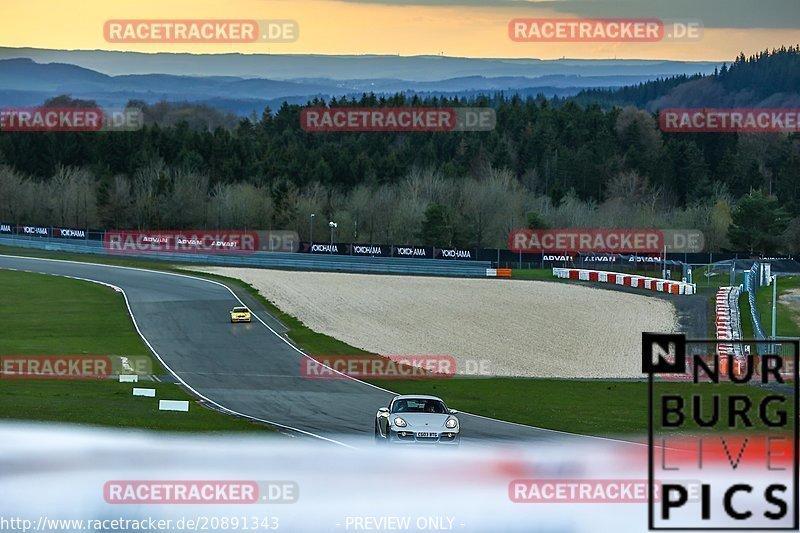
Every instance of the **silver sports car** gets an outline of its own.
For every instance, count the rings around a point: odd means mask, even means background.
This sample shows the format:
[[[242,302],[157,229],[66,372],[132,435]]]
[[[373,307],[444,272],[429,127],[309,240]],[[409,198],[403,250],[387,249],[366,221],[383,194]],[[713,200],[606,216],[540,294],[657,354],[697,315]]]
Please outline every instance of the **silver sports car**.
[[[460,441],[460,424],[455,415],[457,411],[447,408],[442,399],[433,396],[417,395],[401,395],[395,397],[390,403],[388,407],[383,407],[378,410],[375,422],[375,442],[384,443],[410,444],[423,443],[458,445]]]

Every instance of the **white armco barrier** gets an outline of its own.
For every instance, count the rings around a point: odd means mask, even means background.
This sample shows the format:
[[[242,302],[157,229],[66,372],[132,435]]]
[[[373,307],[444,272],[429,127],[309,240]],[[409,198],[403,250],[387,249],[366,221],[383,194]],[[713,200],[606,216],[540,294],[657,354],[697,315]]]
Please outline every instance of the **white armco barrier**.
[[[563,279],[571,279],[585,281],[596,281],[602,283],[613,283],[634,288],[641,288],[674,294],[681,294],[690,295],[696,293],[696,285],[679,281],[672,281],[622,273],[570,268],[562,268],[554,267],[553,276]]]

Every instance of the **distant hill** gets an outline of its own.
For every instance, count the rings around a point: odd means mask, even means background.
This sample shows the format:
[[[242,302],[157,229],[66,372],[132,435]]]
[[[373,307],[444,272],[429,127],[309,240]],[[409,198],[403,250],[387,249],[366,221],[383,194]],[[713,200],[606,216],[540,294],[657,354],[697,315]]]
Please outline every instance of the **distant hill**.
[[[494,78],[506,76],[532,78],[547,76],[612,77],[631,76],[649,79],[684,74],[711,73],[720,63],[655,60],[600,60],[562,59],[558,60],[485,58],[466,58],[439,56],[399,56],[377,55],[342,56],[331,55],[209,54],[114,52],[108,51],[56,50],[0,47],[0,59],[28,58],[40,63],[68,63],[109,75],[162,73],[183,76],[229,76],[278,80],[291,80],[301,78],[322,78],[332,80],[368,80],[395,79],[407,81],[434,81],[475,76]]]
[[[569,97],[586,88],[620,87],[656,79],[661,73],[689,67],[683,63],[627,61],[600,62],[569,60],[546,62],[527,60],[479,60],[452,58],[415,58],[381,57],[378,63],[376,57],[346,58],[341,57],[297,56],[290,70],[286,65],[279,73],[303,74],[297,78],[283,79],[214,74],[217,56],[194,56],[166,54],[176,65],[177,72],[192,72],[199,59],[210,62],[209,75],[168,74],[160,73],[111,75],[78,65],[56,62],[42,63],[43,58],[94,58],[85,64],[101,63],[115,57],[115,69],[119,71],[126,62],[140,66],[148,59],[153,70],[166,67],[152,55],[102,52],[35,53],[37,60],[24,57],[0,60],[0,106],[35,106],[48,99],[63,94],[94,101],[103,106],[122,106],[132,99],[152,104],[161,101],[203,104],[240,115],[259,114],[267,107],[274,109],[283,103],[302,104],[314,98],[329,100],[333,97],[358,97],[365,93],[471,97],[499,92],[523,96]],[[422,77],[437,75],[438,79],[412,80],[379,76],[391,73],[408,75],[408,66],[433,62],[440,63],[443,69],[430,69]],[[344,71],[357,77],[369,72],[374,77],[337,79],[319,76],[320,72],[334,74],[336,65],[345,65]],[[251,56],[236,56],[245,64],[224,69],[247,73]],[[490,71],[507,70],[515,75],[492,76],[473,74],[485,67]],[[523,76],[520,72],[547,72],[537,77]],[[445,77],[449,72],[469,73],[465,76]],[[15,49],[0,49],[0,58]],[[259,56],[263,62],[277,58]],[[377,65],[374,72],[364,65]],[[278,56],[279,64],[287,58]]]
[[[2,78],[0,78],[0,85],[3,89],[16,90],[32,90],[57,89],[60,85],[75,83],[94,84],[103,83],[112,79],[108,76],[76,65],[53,63],[46,66],[36,64],[32,60],[24,58],[17,58],[0,62],[2,70]]]

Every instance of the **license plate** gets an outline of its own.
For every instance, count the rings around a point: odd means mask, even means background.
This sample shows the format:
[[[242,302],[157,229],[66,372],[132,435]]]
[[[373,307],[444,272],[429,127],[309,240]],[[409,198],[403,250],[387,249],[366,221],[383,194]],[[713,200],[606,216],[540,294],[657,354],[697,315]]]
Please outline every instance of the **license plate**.
[[[434,437],[438,437],[438,435],[437,433],[425,432],[420,432],[416,434],[418,438],[419,437],[425,438]]]

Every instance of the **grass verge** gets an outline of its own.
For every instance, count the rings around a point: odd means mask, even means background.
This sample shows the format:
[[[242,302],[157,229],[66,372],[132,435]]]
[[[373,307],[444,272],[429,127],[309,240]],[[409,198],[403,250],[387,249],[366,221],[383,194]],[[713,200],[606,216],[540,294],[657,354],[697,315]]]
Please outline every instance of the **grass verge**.
[[[793,303],[785,298],[789,290],[800,294],[800,277],[792,276],[782,277],[777,278],[777,292],[776,335],[780,337],[800,337],[800,331],[800,302]],[[756,306],[760,314],[765,333],[771,336],[772,322],[772,300],[773,286],[760,287],[756,296]]]
[[[783,299],[780,297],[787,296],[787,292],[794,291],[797,295],[800,291],[800,277],[794,276],[779,277],[777,283],[777,305],[776,336],[781,337],[800,337],[800,301]],[[772,285],[759,288],[756,298],[756,308],[760,316],[762,325],[767,336],[771,335],[772,323]],[[739,303],[741,314],[742,333],[744,338],[754,338],[754,330],[752,322],[752,316],[747,293],[743,293],[740,298]]]
[[[98,284],[54,276],[4,270],[0,270],[0,356],[19,355],[39,356],[50,355],[117,355],[149,357],[155,375],[165,374],[165,370],[149,353],[135,329],[127,311],[122,295]],[[139,386],[156,389],[156,398],[133,397],[131,383],[119,383],[111,379],[12,379],[3,374],[0,378],[0,419],[51,421],[157,430],[210,432],[264,430],[265,426],[225,415],[203,407],[177,385],[169,383],[147,382]],[[188,413],[158,411],[158,398],[193,401]]]
[[[156,398],[132,397],[132,384],[101,379],[95,380],[26,380],[4,380],[0,390],[0,418],[12,420],[31,420],[51,422],[63,422],[121,428],[167,431],[212,433],[223,432],[262,431],[269,430],[266,426],[228,415],[203,407],[177,385],[157,382],[140,382],[138,386],[156,389]],[[158,411],[158,398],[191,401],[189,413],[181,412]]]

